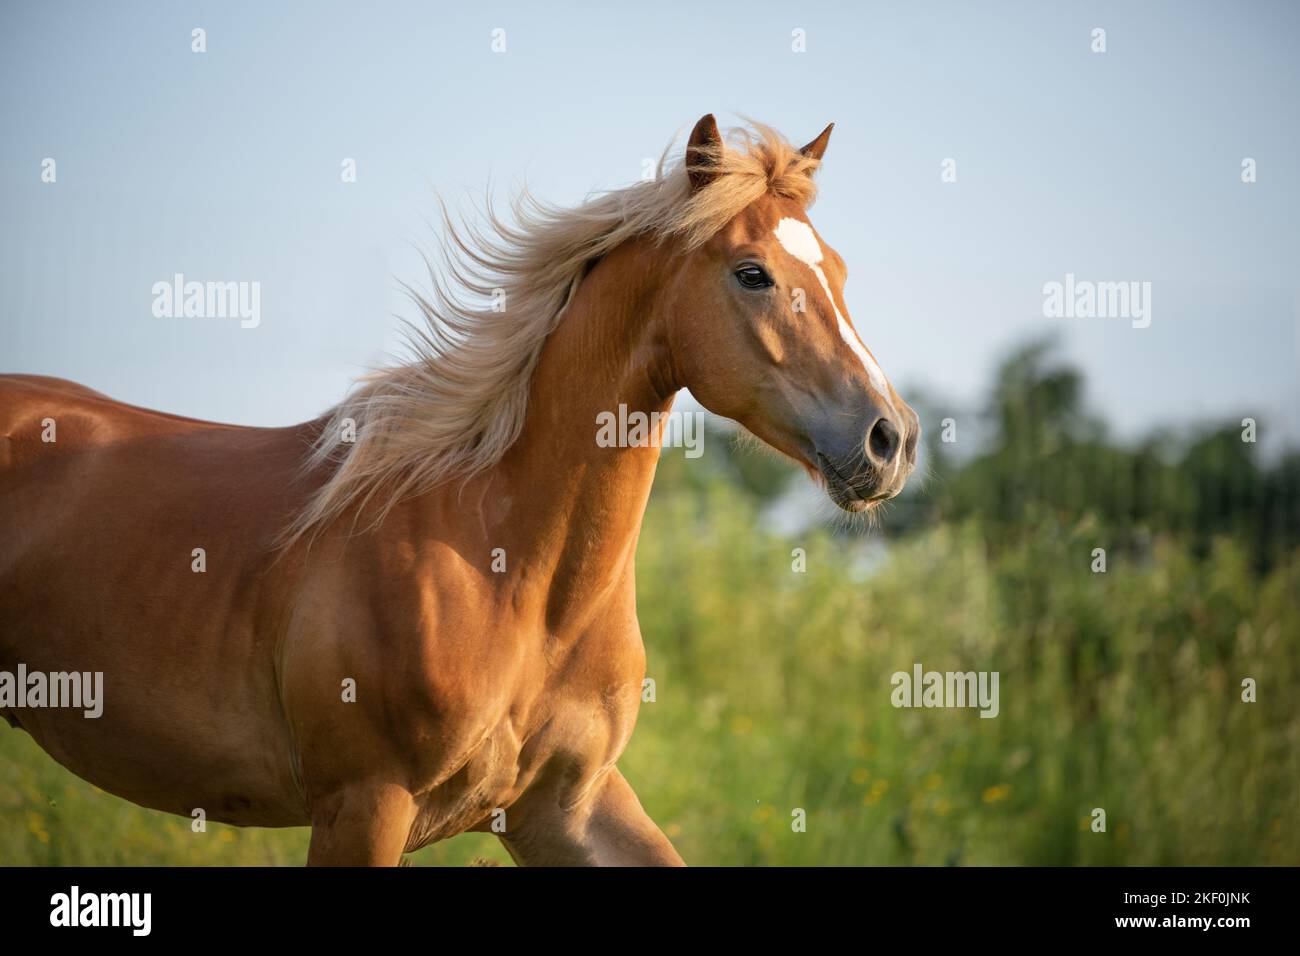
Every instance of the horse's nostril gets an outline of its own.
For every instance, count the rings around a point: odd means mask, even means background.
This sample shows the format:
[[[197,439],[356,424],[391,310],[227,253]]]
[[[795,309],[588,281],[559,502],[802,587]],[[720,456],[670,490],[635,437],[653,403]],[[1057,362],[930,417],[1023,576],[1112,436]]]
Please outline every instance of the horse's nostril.
[[[916,467],[917,449],[921,432],[920,418],[911,407],[905,406],[906,415],[905,422],[906,438],[904,444],[904,455],[909,466]]]
[[[905,445],[904,453],[908,464],[912,466],[916,465],[916,455],[919,437],[919,427],[913,427],[909,432]]]
[[[875,422],[869,433],[867,442],[869,455],[877,464],[886,465],[892,462],[900,444],[900,434],[895,425],[887,419],[882,417]]]

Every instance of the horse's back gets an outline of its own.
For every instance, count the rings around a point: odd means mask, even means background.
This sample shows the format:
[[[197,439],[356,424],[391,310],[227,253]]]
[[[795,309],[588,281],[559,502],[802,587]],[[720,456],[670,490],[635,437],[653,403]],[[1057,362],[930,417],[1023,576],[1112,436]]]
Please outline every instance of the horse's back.
[[[208,438],[241,429],[162,413],[120,402],[83,385],[58,378],[29,375],[0,375],[0,520],[8,533],[0,544],[0,585],[21,555],[46,547],[70,526],[94,527],[94,516],[110,508],[127,509],[151,503],[160,507],[164,502],[149,495],[150,474],[139,466],[148,465],[154,478],[176,482],[172,469],[185,469],[185,459]]]
[[[16,468],[49,457],[99,444],[105,444],[129,435],[229,427],[154,411],[115,400],[93,389],[68,380],[44,376],[9,374],[0,376],[0,469]]]
[[[0,589],[19,561],[68,568],[93,558],[119,564],[135,556],[146,566],[156,559],[172,561],[171,549],[191,539],[186,555],[199,546],[223,547],[225,560],[245,566],[269,563],[277,536],[311,487],[300,469],[313,433],[310,424],[285,428],[256,428],[213,423],[125,404],[77,383],[37,376],[1,375],[0,380],[0,524],[7,532],[0,540]],[[0,590],[0,611],[14,597]]]

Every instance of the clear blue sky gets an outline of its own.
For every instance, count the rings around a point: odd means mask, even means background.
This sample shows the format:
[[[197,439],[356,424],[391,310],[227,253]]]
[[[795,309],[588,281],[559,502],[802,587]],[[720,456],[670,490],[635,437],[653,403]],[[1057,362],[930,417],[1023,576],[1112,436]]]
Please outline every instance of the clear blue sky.
[[[454,198],[526,182],[541,195],[562,202],[634,180],[672,135],[706,112],[757,117],[802,142],[836,121],[813,221],[851,266],[847,303],[865,339],[900,390],[918,385],[974,406],[999,355],[1029,334],[1055,329],[1089,380],[1089,401],[1125,434],[1199,418],[1259,417],[1268,437],[1300,438],[1300,279],[1300,5],[1293,3],[779,3],[713,4],[23,2],[0,9],[0,369],[65,375],[135,403],[213,419],[266,425],[306,419],[337,401],[351,375],[395,345],[396,280],[421,278],[409,241],[426,239],[434,188]],[[154,318],[151,286],[177,274],[261,282],[262,324]],[[1071,272],[1084,279],[1152,281],[1152,327],[1138,331],[1123,319],[1045,319],[1041,286]],[[1257,159],[1258,183],[1240,183],[1242,157]],[[191,53],[191,28],[206,28],[208,53]],[[357,159],[358,182],[339,182],[344,157]],[[57,184],[39,181],[44,157],[57,160]],[[1107,53],[1090,52],[1092,28],[1106,29]],[[940,163],[956,158],[958,182],[941,183]],[[505,28],[507,53],[491,52],[491,30]],[[806,30],[807,53],[791,52],[793,29]]]

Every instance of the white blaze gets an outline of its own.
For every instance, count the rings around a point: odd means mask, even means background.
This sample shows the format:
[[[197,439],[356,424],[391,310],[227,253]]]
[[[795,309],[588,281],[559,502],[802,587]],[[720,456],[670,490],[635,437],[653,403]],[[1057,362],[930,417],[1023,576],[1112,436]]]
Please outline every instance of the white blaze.
[[[817,277],[836,316],[840,335],[857,356],[868,373],[871,383],[885,402],[890,403],[887,381],[881,370],[850,325],[839,310],[825,274],[820,264],[825,259],[821,246],[811,227],[807,223],[797,219],[787,217],[781,219],[774,232],[780,244],[788,253],[808,266]]]

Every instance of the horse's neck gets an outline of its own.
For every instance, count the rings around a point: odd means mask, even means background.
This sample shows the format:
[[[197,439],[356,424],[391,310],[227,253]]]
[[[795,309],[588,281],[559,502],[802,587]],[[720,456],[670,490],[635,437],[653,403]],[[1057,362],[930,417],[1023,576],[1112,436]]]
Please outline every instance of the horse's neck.
[[[529,585],[544,592],[547,623],[558,627],[581,616],[603,597],[617,599],[620,584],[629,586],[637,537],[658,460],[658,447],[602,447],[597,441],[600,413],[669,412],[678,386],[673,377],[666,336],[656,303],[659,280],[645,264],[657,260],[642,249],[623,247],[612,253],[585,278],[543,349],[531,383],[525,424],[519,439],[494,472],[485,495],[508,502],[496,525],[511,542],[506,552]]]

